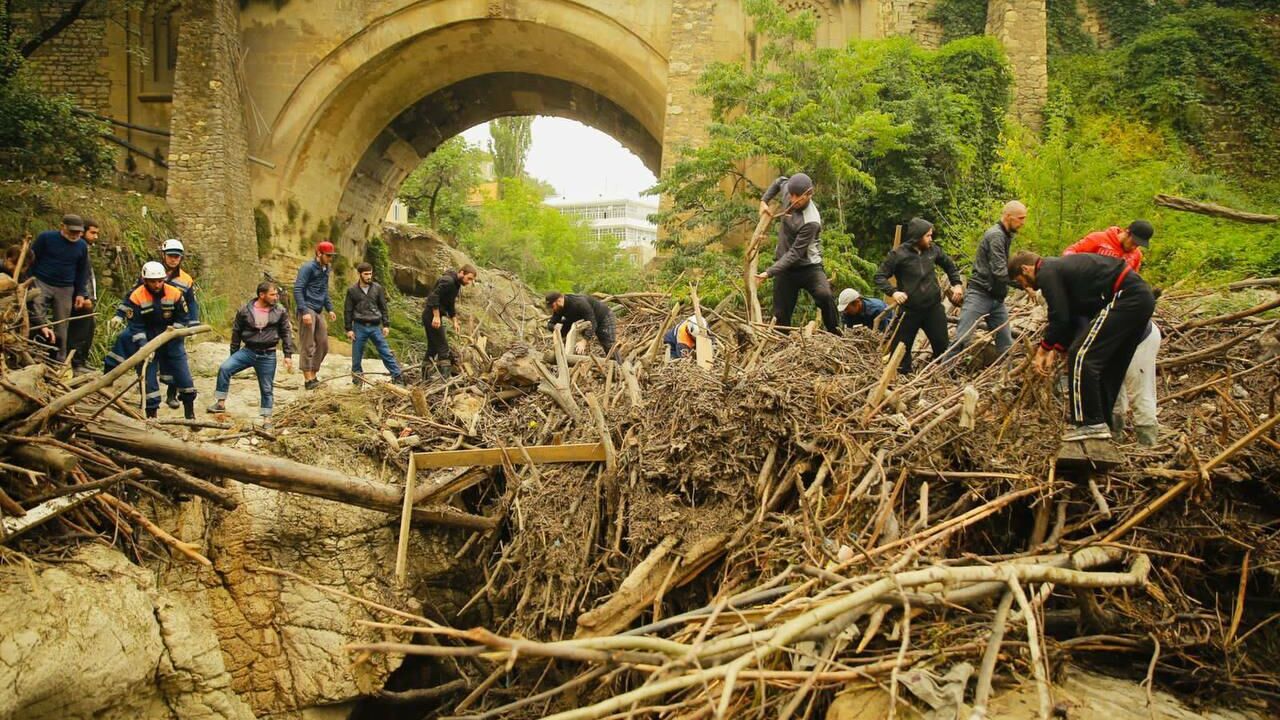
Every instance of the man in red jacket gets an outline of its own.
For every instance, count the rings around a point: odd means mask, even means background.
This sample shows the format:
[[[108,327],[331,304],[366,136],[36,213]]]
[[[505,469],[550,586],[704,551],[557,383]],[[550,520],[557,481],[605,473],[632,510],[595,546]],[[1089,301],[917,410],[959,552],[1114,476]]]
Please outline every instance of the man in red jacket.
[[[1104,231],[1092,232],[1063,251],[1064,256],[1076,254],[1095,254],[1122,259],[1134,271],[1140,271],[1143,257],[1143,248],[1147,248],[1154,233],[1153,226],[1148,221],[1139,219],[1132,222],[1127,228],[1111,227]]]

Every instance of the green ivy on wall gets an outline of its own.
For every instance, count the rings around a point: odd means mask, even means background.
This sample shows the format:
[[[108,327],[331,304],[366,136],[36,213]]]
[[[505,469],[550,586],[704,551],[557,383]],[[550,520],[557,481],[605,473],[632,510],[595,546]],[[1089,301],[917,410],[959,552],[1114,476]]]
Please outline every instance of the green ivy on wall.
[[[928,19],[942,26],[944,43],[957,39],[985,34],[988,6],[988,0],[940,0],[930,11]]]

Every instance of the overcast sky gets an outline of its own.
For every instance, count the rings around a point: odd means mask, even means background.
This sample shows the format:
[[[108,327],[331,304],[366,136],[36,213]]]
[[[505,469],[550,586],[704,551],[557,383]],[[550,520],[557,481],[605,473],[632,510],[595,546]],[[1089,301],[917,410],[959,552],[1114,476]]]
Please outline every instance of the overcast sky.
[[[549,117],[536,117],[532,130],[532,146],[526,164],[526,172],[532,176],[550,183],[561,197],[571,200],[587,200],[605,198],[639,198],[642,192],[656,182],[653,175],[636,156],[611,137],[595,129],[572,120]],[[471,143],[487,149],[489,138],[488,124],[483,124],[465,131],[462,136]]]

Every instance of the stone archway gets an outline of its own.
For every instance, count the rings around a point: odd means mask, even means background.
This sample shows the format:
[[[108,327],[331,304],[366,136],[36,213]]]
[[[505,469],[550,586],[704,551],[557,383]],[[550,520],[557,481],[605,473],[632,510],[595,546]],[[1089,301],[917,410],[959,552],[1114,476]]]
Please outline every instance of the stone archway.
[[[404,177],[441,142],[475,124],[500,116],[523,114],[555,115],[578,120],[612,135],[656,169],[660,163],[664,121],[667,107],[667,61],[657,43],[663,29],[625,23],[625,10],[612,14],[568,0],[523,0],[505,3],[438,0],[414,3],[369,22],[314,65],[281,106],[269,132],[251,140],[250,152],[260,159],[251,172],[253,195],[274,229],[273,242],[279,254],[297,255],[307,245],[323,237],[338,241],[343,252],[357,255],[385,212]],[[253,42],[254,30],[244,30],[246,42]]]

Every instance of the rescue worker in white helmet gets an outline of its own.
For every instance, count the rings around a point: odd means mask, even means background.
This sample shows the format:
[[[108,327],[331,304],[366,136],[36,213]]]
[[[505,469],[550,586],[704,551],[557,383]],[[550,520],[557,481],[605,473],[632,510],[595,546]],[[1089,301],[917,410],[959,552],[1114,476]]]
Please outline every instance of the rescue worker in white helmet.
[[[697,337],[702,336],[711,337],[705,319],[692,315],[667,331],[664,337],[664,342],[668,348],[670,356],[674,359],[685,358],[692,356],[695,346]]]
[[[123,328],[111,350],[104,359],[104,372],[109,372],[141,348],[149,341],[173,326],[183,327],[188,321],[188,309],[184,295],[177,287],[168,283],[165,267],[159,262],[151,261],[143,265],[142,281],[119,305],[116,313],[109,322],[112,328]],[[145,392],[145,409],[148,418],[157,417],[160,402],[159,367],[163,366],[172,376],[176,385],[190,391],[183,391],[181,399],[187,419],[194,419],[194,405],[196,394],[188,366],[182,338],[177,338],[168,342],[157,350],[153,362],[146,363]]]
[[[182,266],[185,254],[185,247],[180,240],[172,238],[165,241],[161,246],[162,260],[165,267],[167,277],[166,282],[176,287],[183,292],[189,311],[188,325],[199,324],[199,309],[196,297],[195,280]],[[174,375],[168,368],[160,367],[160,381],[167,385],[166,405],[174,410],[180,405],[178,395],[184,391],[194,393],[194,388],[179,387],[174,381]],[[185,356],[185,343],[183,343],[182,351]]]

